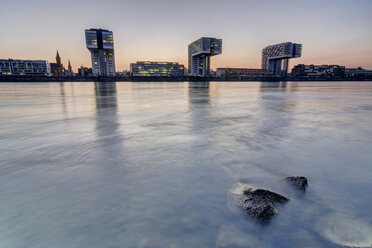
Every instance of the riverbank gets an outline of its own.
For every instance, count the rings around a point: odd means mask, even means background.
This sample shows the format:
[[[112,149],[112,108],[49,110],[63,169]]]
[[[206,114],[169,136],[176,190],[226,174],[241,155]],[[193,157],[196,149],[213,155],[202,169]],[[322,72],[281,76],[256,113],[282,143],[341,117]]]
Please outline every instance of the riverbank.
[[[315,78],[299,77],[227,77],[196,77],[192,76],[176,77],[54,77],[42,76],[38,77],[32,76],[0,76],[0,82],[93,82],[91,81],[100,82],[172,82],[195,81],[221,81],[225,82],[232,81],[265,81],[269,82],[282,81],[372,81],[372,77],[366,78],[335,78],[319,77]]]

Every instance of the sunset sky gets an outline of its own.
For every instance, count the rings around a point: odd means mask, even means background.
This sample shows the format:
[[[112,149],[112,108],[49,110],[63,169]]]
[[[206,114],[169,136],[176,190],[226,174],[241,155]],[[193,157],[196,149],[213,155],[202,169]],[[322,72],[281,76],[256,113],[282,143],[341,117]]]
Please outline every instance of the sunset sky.
[[[62,1],[46,0],[0,0],[0,28],[2,32],[0,42],[0,58],[27,59],[43,59],[53,63],[57,48],[65,65],[70,58],[74,71],[82,65],[91,67],[90,54],[85,45],[84,30],[90,28],[105,28],[114,32],[116,71],[121,71],[129,68],[130,63],[143,60],[164,61],[174,61],[187,65],[187,45],[202,36],[209,36],[223,39],[223,54],[212,58],[212,68],[221,67],[239,67],[260,68],[261,58],[261,50],[268,45],[289,41],[303,44],[302,58],[292,60],[291,65],[302,63],[309,64],[337,64],[353,67],[361,66],[367,69],[372,69],[372,0],[314,0],[310,1],[292,0],[130,0],[66,0]]]

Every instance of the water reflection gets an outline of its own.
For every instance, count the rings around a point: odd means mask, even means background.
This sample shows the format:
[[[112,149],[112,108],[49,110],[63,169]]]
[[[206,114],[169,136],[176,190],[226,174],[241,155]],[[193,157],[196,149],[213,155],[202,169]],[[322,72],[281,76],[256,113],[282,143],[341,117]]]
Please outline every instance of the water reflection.
[[[211,91],[211,87],[215,89],[215,83],[212,87],[209,82],[189,82],[189,100],[190,122],[190,134],[194,136],[190,149],[190,157],[195,165],[205,165],[205,161],[210,161],[219,156],[217,146],[220,134],[219,125],[222,124],[224,118],[216,118],[215,103],[213,98],[217,98],[215,92]]]
[[[193,132],[200,133],[203,129],[207,127],[205,124],[208,123],[208,119],[210,115],[210,87],[209,82],[189,82],[189,100],[191,115],[192,122]]]
[[[285,90],[287,87],[287,82],[283,81],[279,81],[281,82],[262,82],[260,83],[260,87],[261,91],[268,90],[272,89],[273,88],[277,89],[281,91],[285,91]]]
[[[210,91],[209,93],[210,87],[209,82],[202,81],[204,82],[189,82],[189,101],[191,105],[205,104],[205,103],[209,104],[210,102]]]
[[[117,110],[117,98],[116,93],[117,95],[117,89],[116,82],[97,82],[95,83],[95,87],[96,105],[97,113],[102,112],[102,109],[111,108],[110,112],[116,112]]]
[[[65,118],[69,117],[68,116],[68,113],[66,105],[66,98],[65,93],[64,84],[63,82],[59,82],[60,92],[61,100],[62,110]]]
[[[283,92],[293,92],[298,90],[298,83],[296,82],[291,82],[282,81],[278,82],[262,82],[260,83],[260,87],[261,91],[269,91],[275,89],[278,91]]]
[[[290,97],[288,97],[287,92],[287,82],[261,82],[260,87],[260,109],[259,113],[261,114],[261,125],[259,129],[260,131],[258,134],[260,139],[265,138],[275,139],[270,142],[273,148],[280,146],[281,140],[287,138],[290,130],[291,116],[294,110],[295,106],[295,101],[292,101]]]
[[[96,132],[99,144],[103,153],[102,156],[114,163],[119,163],[122,151],[122,136],[120,130],[120,124],[118,114],[117,91],[117,87],[116,82],[96,82],[95,85],[96,114]]]

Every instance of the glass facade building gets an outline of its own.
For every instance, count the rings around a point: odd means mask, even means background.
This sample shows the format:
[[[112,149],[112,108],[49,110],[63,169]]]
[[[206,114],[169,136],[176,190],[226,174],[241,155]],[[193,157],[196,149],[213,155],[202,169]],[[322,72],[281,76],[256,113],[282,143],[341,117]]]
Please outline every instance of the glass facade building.
[[[173,77],[184,76],[185,66],[175,62],[159,62],[143,61],[139,61],[141,62],[133,63],[131,65],[131,75],[135,77],[140,76],[144,76],[165,77]]]
[[[274,45],[269,46],[263,49],[262,54],[262,69],[268,69],[272,71],[275,75],[280,76],[286,76],[288,72],[288,67],[289,59],[301,57],[302,50],[302,46],[303,45],[289,42],[285,42],[287,43],[282,43]]]
[[[210,57],[215,55],[222,54],[222,39],[203,37],[191,43],[188,47],[188,71],[190,75],[195,76],[200,76],[202,77],[210,75]]]
[[[291,76],[310,77],[344,77],[345,75],[345,66],[333,65],[308,65],[300,64],[293,67],[292,71]]]
[[[113,32],[108,30],[100,29],[88,29],[90,30],[85,30],[86,44],[87,47],[91,53],[92,66],[93,76],[115,76],[115,68],[114,49]]]
[[[0,75],[4,75],[27,76],[49,76],[50,74],[50,66],[48,62],[44,60],[22,60],[4,59],[0,59]]]

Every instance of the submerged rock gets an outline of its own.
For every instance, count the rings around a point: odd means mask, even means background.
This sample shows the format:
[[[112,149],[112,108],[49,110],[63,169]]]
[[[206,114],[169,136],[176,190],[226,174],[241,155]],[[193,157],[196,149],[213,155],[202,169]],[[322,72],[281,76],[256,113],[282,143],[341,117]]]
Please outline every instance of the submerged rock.
[[[304,191],[305,191],[308,185],[308,181],[306,177],[300,177],[296,176],[298,177],[289,177],[285,178],[290,184],[294,186],[298,189]]]
[[[258,220],[268,220],[273,216],[278,213],[279,205],[284,203],[288,201],[289,199],[283,196],[273,192],[267,190],[261,189],[245,188],[240,197],[241,204],[243,209],[250,215]]]
[[[315,229],[319,234],[327,239],[332,242],[346,247],[364,247],[368,248],[372,247],[372,224],[362,219],[357,218],[356,216],[346,215],[342,213],[335,213],[330,215],[319,220],[315,225]]]

